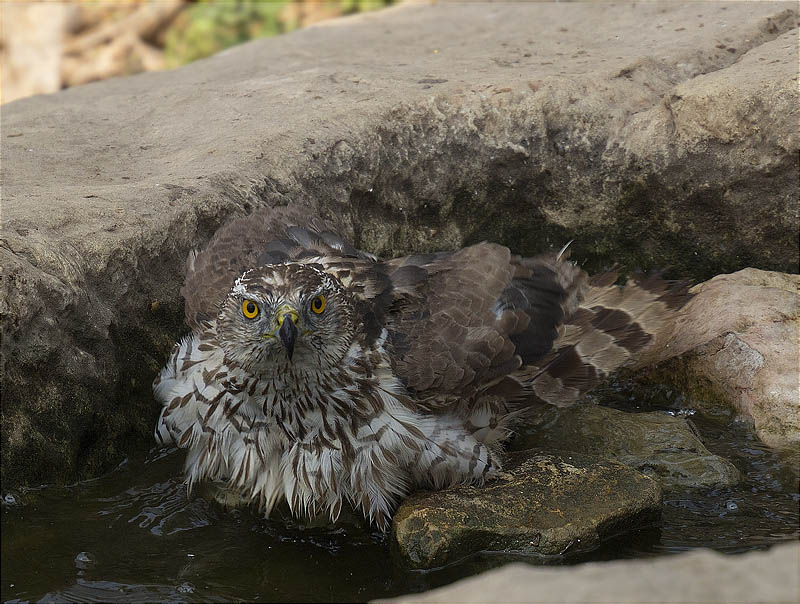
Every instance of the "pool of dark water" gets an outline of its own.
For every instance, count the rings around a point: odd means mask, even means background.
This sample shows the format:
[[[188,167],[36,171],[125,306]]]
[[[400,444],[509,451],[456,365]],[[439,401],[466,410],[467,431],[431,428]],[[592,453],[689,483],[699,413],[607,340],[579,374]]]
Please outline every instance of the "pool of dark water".
[[[189,497],[181,480],[182,451],[156,451],[130,458],[104,477],[68,487],[46,487],[19,493],[4,493],[2,520],[2,601],[287,601],[363,601],[433,588],[510,561],[557,564],[659,555],[706,547],[733,554],[798,539],[800,497],[796,454],[777,453],[756,440],[748,426],[725,414],[713,416],[694,413],[690,416],[709,450],[734,462],[744,478],[738,486],[721,489],[690,489],[666,492],[661,525],[617,537],[592,552],[547,559],[485,552],[445,568],[422,572],[405,569],[392,551],[388,537],[354,522],[328,527],[308,527],[280,515],[265,521],[246,511],[226,511],[197,496]],[[665,413],[693,413],[668,401],[660,410]],[[630,411],[657,409],[651,402],[645,409],[613,404]]]

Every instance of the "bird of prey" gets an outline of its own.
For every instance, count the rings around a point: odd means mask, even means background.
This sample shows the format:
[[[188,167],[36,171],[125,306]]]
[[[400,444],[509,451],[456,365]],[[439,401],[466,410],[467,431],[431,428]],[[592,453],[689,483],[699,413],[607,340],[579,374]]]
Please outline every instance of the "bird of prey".
[[[330,223],[296,209],[263,209],[222,226],[201,253],[190,255],[184,287],[185,315],[192,332],[180,341],[154,384],[155,397],[164,405],[155,430],[157,441],[186,449],[186,483],[210,482],[267,513],[285,499],[294,515],[312,517],[325,513],[333,522],[348,505],[385,531],[398,501],[413,490],[487,481],[503,468],[503,444],[532,401],[568,406],[618,367],[641,361],[665,337],[685,296],[665,281],[647,277],[618,287],[611,272],[593,280],[562,253],[526,258],[514,255],[504,246],[483,242],[463,249],[381,260],[350,245]]]

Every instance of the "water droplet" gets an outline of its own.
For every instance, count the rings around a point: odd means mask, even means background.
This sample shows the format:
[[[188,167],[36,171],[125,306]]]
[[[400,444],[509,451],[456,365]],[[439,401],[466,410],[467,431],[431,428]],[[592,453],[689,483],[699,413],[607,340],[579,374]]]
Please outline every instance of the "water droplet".
[[[86,570],[92,567],[96,564],[96,557],[89,552],[81,552],[76,555],[74,560],[76,568],[80,570]]]
[[[178,594],[179,593],[194,593],[195,589],[194,586],[187,582],[186,582],[177,587]]]

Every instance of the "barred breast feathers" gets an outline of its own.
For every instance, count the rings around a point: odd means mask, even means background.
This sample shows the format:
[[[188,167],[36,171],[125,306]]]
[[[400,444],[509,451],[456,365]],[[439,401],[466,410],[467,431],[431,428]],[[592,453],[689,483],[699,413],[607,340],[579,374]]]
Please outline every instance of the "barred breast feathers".
[[[413,488],[421,486],[440,488],[458,482],[483,481],[501,466],[498,452],[465,431],[463,420],[455,415],[422,413],[415,406],[381,354],[380,346],[367,355],[356,343],[348,355],[336,387],[330,388],[332,376],[316,376],[282,392],[263,390],[248,391],[247,384],[252,378],[225,366],[222,352],[193,334],[180,342],[155,387],[156,396],[164,405],[155,436],[163,444],[174,443],[189,450],[186,462],[187,484],[192,485],[203,480],[224,481],[244,498],[257,503],[266,514],[284,498],[294,514],[312,516],[325,512],[335,521],[345,500],[371,520],[385,529],[397,502]],[[364,377],[363,358],[383,358]],[[298,404],[298,389],[307,397],[305,403]],[[289,414],[295,407],[303,410],[302,416]],[[270,407],[263,402],[277,395]]]

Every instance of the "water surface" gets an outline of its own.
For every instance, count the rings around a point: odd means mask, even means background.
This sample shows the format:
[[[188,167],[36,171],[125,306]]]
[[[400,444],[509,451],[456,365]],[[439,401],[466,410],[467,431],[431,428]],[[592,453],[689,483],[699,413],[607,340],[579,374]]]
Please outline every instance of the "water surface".
[[[424,572],[406,570],[392,551],[387,537],[352,520],[332,527],[308,527],[280,514],[266,521],[246,511],[226,511],[198,496],[189,497],[181,479],[182,451],[156,451],[129,459],[104,477],[69,487],[36,489],[21,493],[5,493],[2,518],[2,600],[113,601],[361,601],[433,588],[512,560],[534,563],[561,564],[668,554],[706,546],[727,553],[738,553],[798,538],[799,507],[797,459],[780,455],[757,441],[748,427],[725,414],[715,418],[696,413],[691,416],[709,450],[734,462],[744,478],[738,486],[722,489],[688,489],[666,492],[661,525],[617,537],[592,552],[545,559],[519,555],[482,553],[445,568]],[[686,413],[668,401],[662,406],[665,413]]]

